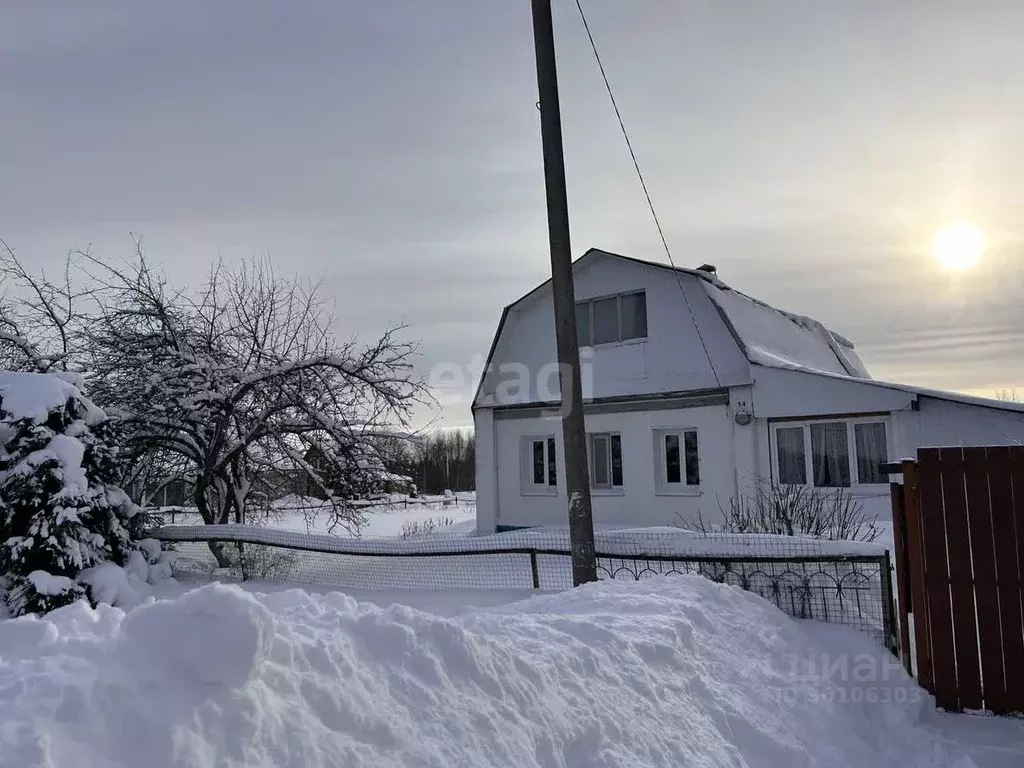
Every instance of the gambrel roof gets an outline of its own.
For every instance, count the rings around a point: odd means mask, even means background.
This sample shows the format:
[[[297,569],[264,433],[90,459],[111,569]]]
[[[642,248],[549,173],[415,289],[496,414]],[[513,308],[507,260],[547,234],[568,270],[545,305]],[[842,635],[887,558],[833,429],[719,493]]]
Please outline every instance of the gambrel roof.
[[[709,340],[709,344],[735,344],[748,362],[755,365],[837,375],[868,380],[869,374],[857,355],[851,342],[812,318],[781,310],[733,289],[708,268],[690,269],[619,255],[593,247],[573,263],[574,274],[601,260],[617,260],[649,269],[664,270],[674,273],[678,281],[693,281],[680,284],[679,303],[686,303],[683,288],[705,292],[714,310],[688,313],[702,339]],[[494,356],[506,322],[511,314],[550,289],[551,281],[547,280],[505,308],[487,359],[488,368],[494,361]],[[479,387],[475,403],[481,404]],[[709,354],[714,355],[718,350],[711,348]]]

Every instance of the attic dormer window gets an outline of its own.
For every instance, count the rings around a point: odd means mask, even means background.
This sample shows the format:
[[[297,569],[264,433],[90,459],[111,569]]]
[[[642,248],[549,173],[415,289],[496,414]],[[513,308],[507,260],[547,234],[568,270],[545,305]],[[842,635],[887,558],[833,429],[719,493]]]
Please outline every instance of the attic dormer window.
[[[646,338],[647,332],[646,296],[644,291],[639,291],[592,299],[576,303],[576,317],[578,341],[580,346],[594,346]]]

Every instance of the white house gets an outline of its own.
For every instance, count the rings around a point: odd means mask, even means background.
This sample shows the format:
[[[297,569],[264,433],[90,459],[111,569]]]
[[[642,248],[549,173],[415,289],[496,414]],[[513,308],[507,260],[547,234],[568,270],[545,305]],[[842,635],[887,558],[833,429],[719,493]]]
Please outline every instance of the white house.
[[[592,249],[574,263],[574,270],[594,518],[597,524],[658,526],[702,516],[713,520],[730,497],[753,491],[760,479],[825,488],[846,487],[873,513],[888,514],[888,478],[879,468],[883,462],[911,456],[922,446],[1015,444],[1024,441],[1024,406],[872,380],[850,342],[813,319],[784,312],[734,290],[717,278],[713,267],[678,269]],[[551,284],[549,280],[504,309],[473,404],[477,441],[477,528],[484,533],[516,527],[565,524],[566,504]]]

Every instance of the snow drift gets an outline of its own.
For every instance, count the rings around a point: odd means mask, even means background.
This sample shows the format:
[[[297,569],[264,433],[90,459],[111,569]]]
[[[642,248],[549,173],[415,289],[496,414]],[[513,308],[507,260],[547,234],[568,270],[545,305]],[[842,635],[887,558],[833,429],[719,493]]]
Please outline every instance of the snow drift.
[[[972,766],[967,758],[945,752],[926,725],[928,703],[894,661],[886,666],[870,640],[840,631],[843,644],[820,645],[816,625],[795,623],[759,597],[697,577],[678,576],[635,583],[607,582],[456,618],[443,618],[398,605],[383,610],[339,594],[315,596],[296,590],[254,597],[234,586],[208,585],[174,600],[148,603],[130,612],[78,603],[47,615],[0,622],[0,766],[30,766],[304,766],[662,766],[855,767]]]

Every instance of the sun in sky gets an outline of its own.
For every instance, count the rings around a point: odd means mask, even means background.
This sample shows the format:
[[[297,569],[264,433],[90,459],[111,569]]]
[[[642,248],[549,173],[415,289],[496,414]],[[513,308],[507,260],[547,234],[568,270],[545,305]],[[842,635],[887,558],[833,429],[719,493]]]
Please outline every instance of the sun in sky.
[[[962,271],[969,269],[977,264],[986,246],[984,235],[978,227],[966,221],[951,221],[939,228],[933,238],[931,246],[931,255],[946,269]]]

